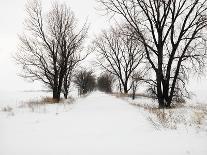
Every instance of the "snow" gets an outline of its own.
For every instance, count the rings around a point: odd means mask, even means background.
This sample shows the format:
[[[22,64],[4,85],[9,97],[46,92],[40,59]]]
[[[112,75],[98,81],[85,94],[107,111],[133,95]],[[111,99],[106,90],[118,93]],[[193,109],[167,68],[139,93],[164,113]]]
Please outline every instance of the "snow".
[[[51,93],[44,91],[46,92],[40,91],[1,91],[0,89],[0,108],[7,106],[13,106],[11,107],[19,106],[20,103],[25,101],[32,100],[37,100],[44,96],[51,96]]]
[[[110,95],[99,92],[93,92],[87,96],[79,98],[72,104],[65,103],[39,106],[39,110],[31,111],[28,107],[14,108],[9,112],[0,112],[0,155],[128,155],[126,154],[133,155],[153,155],[157,154],[162,155],[183,155],[187,154],[196,155],[207,155],[207,149],[206,145],[207,139],[207,133],[188,130],[172,130],[168,129],[158,130],[147,120],[146,111],[132,105],[126,100]]]

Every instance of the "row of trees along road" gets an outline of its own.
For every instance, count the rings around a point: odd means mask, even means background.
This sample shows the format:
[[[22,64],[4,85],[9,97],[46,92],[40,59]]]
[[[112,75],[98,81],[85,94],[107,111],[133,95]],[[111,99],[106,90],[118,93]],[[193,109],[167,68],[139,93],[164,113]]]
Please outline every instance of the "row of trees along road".
[[[64,4],[59,4],[55,1],[52,5],[52,7],[46,15],[43,15],[42,7],[40,1],[33,0],[35,1],[29,1],[26,6],[27,16],[25,23],[26,27],[26,32],[19,36],[20,42],[20,46],[15,58],[18,64],[22,66],[24,72],[20,75],[26,78],[29,78],[33,80],[40,80],[48,87],[53,90],[53,99],[59,101],[61,92],[63,92],[66,99],[67,97],[73,71],[76,66],[78,62],[82,60],[81,53],[84,41],[86,37],[88,29],[88,25],[84,24],[81,29],[77,30],[77,21],[73,12]]]
[[[140,42],[144,50],[144,57],[145,61],[149,67],[149,70],[156,78],[151,78],[146,81],[149,84],[151,93],[155,95],[158,100],[160,108],[170,107],[173,100],[180,96],[186,97],[188,95],[185,88],[186,82],[188,81],[190,73],[201,73],[206,65],[207,39],[207,0],[98,0],[101,8],[108,13],[108,15],[116,17],[121,17],[130,27],[131,32],[136,35],[136,42]],[[103,41],[106,47],[97,42],[101,54],[105,56],[110,63],[118,63],[117,67],[119,69],[112,68],[117,76],[120,76],[120,68],[125,60],[119,63],[119,55],[123,53],[114,54],[118,57],[112,57],[110,52],[118,52],[115,39],[113,42],[109,41],[113,39],[109,34],[104,34]],[[121,82],[125,84],[128,76],[126,75],[126,79]],[[125,92],[127,92],[127,88],[125,88]],[[107,70],[112,71],[107,68]]]
[[[117,26],[103,32],[93,43],[93,47],[97,54],[97,63],[108,72],[116,77],[126,93],[132,88],[135,92],[137,87],[137,83],[141,80],[148,84],[150,93],[158,99],[159,107],[162,108],[170,107],[172,102],[181,97],[188,97],[188,92],[186,88],[190,73],[203,73],[206,65],[207,47],[207,0],[111,0],[97,0],[101,8],[109,15],[115,17],[121,17],[124,22]],[[59,100],[61,91],[67,99],[67,97],[73,71],[79,62],[82,60],[81,55],[84,41],[86,37],[88,29],[87,24],[83,25],[81,29],[77,30],[77,21],[72,11],[64,4],[53,3],[52,9],[43,17],[41,3],[35,0],[27,3],[27,9],[28,16],[25,23],[26,27],[26,32],[20,36],[20,47],[15,58],[17,62],[21,65],[24,71],[23,77],[35,80],[40,80],[51,89],[53,90],[53,98]],[[143,77],[146,73],[151,76],[149,78]]]

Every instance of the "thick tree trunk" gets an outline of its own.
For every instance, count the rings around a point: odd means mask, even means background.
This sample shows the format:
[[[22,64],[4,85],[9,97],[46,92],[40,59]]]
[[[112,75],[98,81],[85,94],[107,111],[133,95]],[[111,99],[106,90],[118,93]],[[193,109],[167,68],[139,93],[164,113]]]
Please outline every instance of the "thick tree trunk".
[[[63,80],[65,71],[64,73],[64,70],[61,70],[60,73],[59,78],[56,78],[55,85],[55,86],[53,90],[53,98],[55,101],[56,99],[58,103],[60,100],[60,96],[62,88]]]
[[[59,102],[60,98],[60,93],[58,89],[58,79],[56,75],[54,79],[53,93],[53,99],[56,103],[56,101]]]
[[[60,91],[59,93],[58,89],[53,89],[53,99],[58,102],[60,101]]]
[[[125,84],[123,85],[124,89],[124,93],[127,94],[128,94],[128,89],[127,84]]]
[[[158,67],[156,72],[157,80],[157,95],[159,104],[159,108],[163,108],[165,107],[165,103],[163,93],[164,89],[163,88],[164,86],[162,85],[163,77],[163,37],[162,39],[163,35],[163,30],[159,25],[157,29],[158,37],[157,51],[158,55]]]
[[[158,97],[159,108],[165,108],[165,105],[164,100],[161,96],[159,99]]]
[[[165,105],[166,105],[169,99],[169,92],[168,94],[169,90],[169,81],[165,80],[164,79],[162,83],[163,87],[163,94]]]
[[[171,106],[172,98],[170,98],[169,93],[169,81],[165,81],[164,88],[163,87],[164,91],[163,90],[164,95],[163,93],[165,100],[165,104],[166,108],[170,108]]]
[[[163,95],[162,84],[162,79],[161,74],[157,74],[157,95],[159,106],[159,108],[165,108],[165,104]]]

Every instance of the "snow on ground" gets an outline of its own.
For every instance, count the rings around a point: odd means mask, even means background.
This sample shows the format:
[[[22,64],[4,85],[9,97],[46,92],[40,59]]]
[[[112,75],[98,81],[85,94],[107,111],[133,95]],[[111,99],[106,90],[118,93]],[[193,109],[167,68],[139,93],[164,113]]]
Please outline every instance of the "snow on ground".
[[[42,91],[0,91],[0,108],[3,108],[8,106],[15,107],[19,106],[21,103],[22,102],[30,100],[37,100],[45,96],[51,96],[51,93],[50,92]]]
[[[31,112],[28,108],[15,108],[8,112],[0,112],[0,155],[128,155],[153,155],[157,154],[162,155],[183,155],[187,154],[196,155],[207,155],[207,149],[206,145],[207,141],[207,132],[197,132],[185,130],[157,130],[147,119],[145,115],[147,111],[132,105],[130,105],[128,101],[113,96],[98,92],[94,92],[85,97],[78,98],[73,104],[60,104],[46,105],[38,108],[46,110],[43,110]]]
[[[131,97],[122,96],[118,96],[138,108],[142,110],[144,116],[153,124],[155,128],[160,129],[162,128],[167,129],[182,129],[190,131],[190,130],[198,132],[202,131],[207,132],[207,105],[206,103],[202,103],[196,102],[193,100],[188,99],[186,102],[182,103],[174,103],[172,104],[172,108],[168,109],[159,109],[158,106],[157,100],[155,100],[149,97],[137,95],[134,101],[133,99],[132,101]]]

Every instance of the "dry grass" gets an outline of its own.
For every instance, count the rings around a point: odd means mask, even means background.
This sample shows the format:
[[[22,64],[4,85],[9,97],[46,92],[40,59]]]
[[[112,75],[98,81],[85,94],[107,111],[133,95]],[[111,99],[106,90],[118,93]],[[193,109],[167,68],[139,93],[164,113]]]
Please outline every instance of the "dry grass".
[[[65,100],[62,98],[58,101],[59,100],[54,99],[51,97],[45,96],[47,97],[42,97],[41,99],[31,100],[26,101],[27,105],[28,104],[34,105],[33,104],[39,105],[52,104],[61,103]]]
[[[158,108],[158,104],[154,102],[155,100],[149,96],[144,94],[136,94],[136,96],[144,97],[146,99],[140,98],[135,99],[137,100],[129,100],[130,94],[129,95],[117,93],[113,93],[114,96],[127,100],[131,104],[144,110],[145,111],[144,115],[146,115],[146,118],[153,124],[156,129],[167,128],[172,129],[176,129],[180,127],[192,127],[201,129],[205,129],[207,126],[207,105],[205,104],[192,105],[192,104],[188,105],[183,99],[182,102],[175,102],[173,103],[171,108],[169,109],[160,109]]]
[[[23,108],[28,108],[33,112],[46,112],[46,109],[47,105],[56,104],[70,104],[74,102],[74,98],[70,97],[69,96],[67,100],[64,100],[62,97],[59,102],[56,100],[55,100],[51,97],[43,97],[40,99],[32,100],[28,100],[24,102],[22,102],[22,104],[18,107]]]
[[[194,123],[198,125],[199,128],[202,124],[204,119],[205,119],[206,115],[207,114],[203,111],[194,111],[194,114],[192,116],[193,119],[192,119]]]
[[[37,111],[38,109],[38,112],[40,108],[44,106],[43,105],[47,104],[45,102],[41,102],[38,100],[27,100],[29,101],[22,102],[22,104],[18,107],[23,108],[28,108],[33,112]]]
[[[203,105],[187,106],[185,103],[185,106],[183,105],[169,109],[160,109],[156,107],[156,106],[152,104],[152,105],[140,103],[133,103],[133,105],[143,109],[147,112],[147,118],[154,126],[157,129],[163,128],[176,129],[181,126],[188,127],[201,128],[205,128],[205,127],[207,124],[205,124],[205,120],[207,119],[207,105]]]
[[[165,127],[163,128],[177,129],[177,125],[182,122],[185,123],[186,121],[183,116],[182,113],[176,114],[175,116],[174,111],[175,110],[166,110],[155,108],[149,110],[150,115],[148,116],[152,122],[153,121],[154,121],[153,125],[154,124],[158,123],[159,125]]]
[[[52,97],[44,97],[39,101],[41,105],[41,103],[44,104],[51,104],[58,103],[63,101],[63,98],[61,98],[59,102],[57,99],[53,99]]]
[[[128,93],[128,94],[118,92],[114,92],[110,94],[114,95],[112,96],[121,97],[132,97],[132,93]],[[143,93],[136,93],[135,95],[135,99],[136,97],[140,97],[153,98],[151,96]]]

